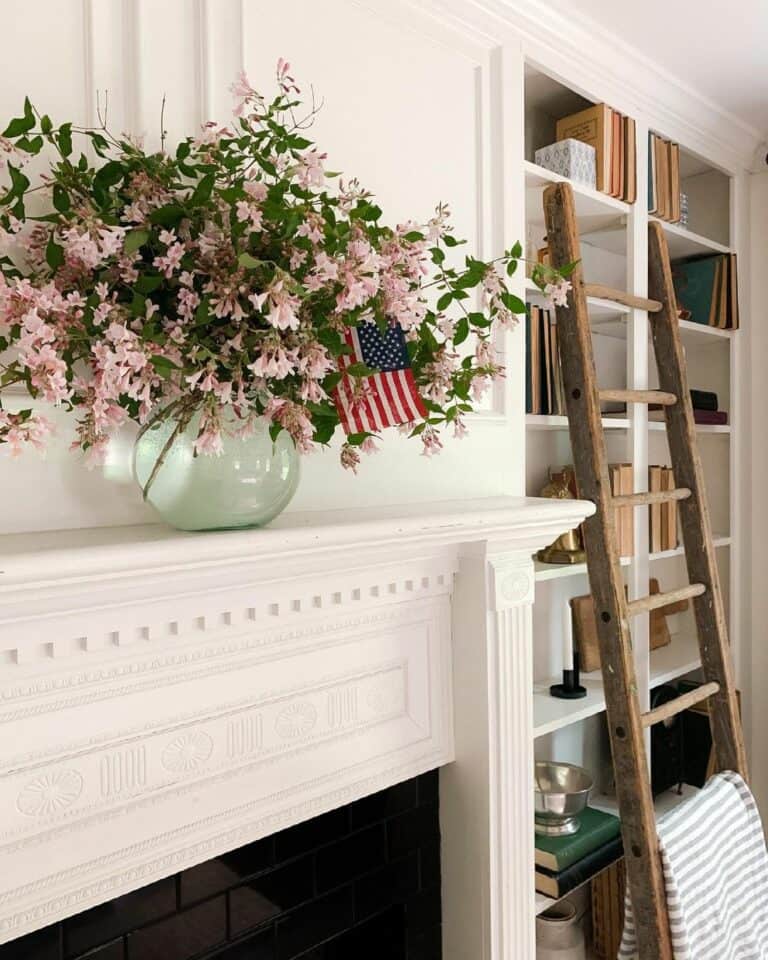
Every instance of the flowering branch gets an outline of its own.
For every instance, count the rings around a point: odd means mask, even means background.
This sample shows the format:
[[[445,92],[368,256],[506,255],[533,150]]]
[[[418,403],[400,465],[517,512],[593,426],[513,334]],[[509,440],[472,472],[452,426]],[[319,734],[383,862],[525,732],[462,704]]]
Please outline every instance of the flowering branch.
[[[352,413],[367,404],[378,368],[350,360],[349,332],[377,326],[383,337],[395,327],[403,331],[412,377],[427,415],[403,426],[429,456],[441,449],[440,430],[449,425],[457,437],[466,433],[464,418],[492,381],[505,375],[492,346],[493,329],[513,326],[526,307],[505,285],[522,257],[519,243],[490,263],[460,254],[447,207],[441,204],[428,222],[386,226],[371,193],[325,169],[326,156],[304,135],[319,109],[313,97],[306,116],[288,63],[277,62],[277,93],[269,103],[241,74],[233,86],[236,119],[228,126],[209,125],[166,151],[163,100],[161,150],[152,154],[130,137],[110,134],[99,103],[99,130],[57,125],[28,102],[0,137],[0,162],[8,177],[0,199],[0,352],[11,351],[0,375],[0,388],[19,381],[31,396],[75,412],[78,444],[94,462],[103,456],[111,436],[128,419],[148,430],[164,418],[177,423],[147,483],[152,484],[179,432],[200,412],[196,453],[218,454],[233,418],[244,435],[265,417],[273,437],[286,430],[301,453],[329,443],[341,424],[339,386],[347,383]],[[30,410],[10,415],[0,406],[0,441],[17,453],[26,445],[40,446],[50,425]],[[340,453],[343,466],[357,470],[361,454],[375,450],[374,431],[349,429]],[[24,171],[27,160],[46,149],[56,155],[40,186],[32,186]],[[543,289],[561,302],[567,293],[566,272],[534,273]],[[27,211],[29,195],[43,190],[49,206],[41,216]],[[88,142],[97,162],[74,150],[78,135]]]

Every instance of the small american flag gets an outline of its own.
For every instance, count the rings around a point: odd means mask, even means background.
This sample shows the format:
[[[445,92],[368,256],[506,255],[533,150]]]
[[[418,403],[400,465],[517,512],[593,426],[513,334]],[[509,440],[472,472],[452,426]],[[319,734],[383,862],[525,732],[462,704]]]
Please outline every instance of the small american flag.
[[[390,324],[384,336],[374,322],[366,322],[345,331],[345,341],[353,352],[339,358],[338,364],[340,373],[353,363],[361,362],[381,372],[361,379],[344,376],[334,391],[334,399],[345,433],[377,432],[387,427],[409,422],[425,417],[427,412],[417,388],[409,361],[404,334],[399,324]],[[362,382],[365,386],[365,392],[356,398],[354,388]]]

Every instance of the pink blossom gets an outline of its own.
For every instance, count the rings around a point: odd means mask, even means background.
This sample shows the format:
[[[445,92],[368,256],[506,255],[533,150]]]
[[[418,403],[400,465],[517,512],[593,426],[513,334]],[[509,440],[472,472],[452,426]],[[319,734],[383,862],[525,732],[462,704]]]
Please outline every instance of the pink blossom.
[[[305,407],[286,399],[272,398],[265,409],[265,415],[274,422],[278,422],[291,436],[297,449],[301,453],[309,453],[313,448],[312,439],[314,435],[314,427]]]
[[[168,247],[164,256],[158,256],[154,258],[153,265],[162,271],[166,278],[170,278],[179,267],[180,263],[185,251],[182,243],[178,242],[172,242]]]
[[[257,93],[252,87],[249,82],[245,71],[241,70],[237,75],[235,81],[230,85],[230,90],[235,99],[234,116],[242,116],[246,105],[251,99],[258,97]]]
[[[355,474],[357,474],[357,469],[360,463],[361,458],[357,449],[348,443],[343,443],[340,453],[340,461],[343,468],[351,470]]]
[[[248,179],[243,184],[243,189],[255,202],[262,202],[267,198],[268,190],[267,185],[257,179]]]
[[[443,446],[438,433],[434,427],[428,425],[420,435],[423,445],[422,455],[428,457],[434,456],[441,451]]]
[[[291,352],[285,350],[280,346],[267,346],[256,360],[247,367],[257,377],[267,379],[272,377],[282,380],[296,372],[295,357]]]
[[[322,161],[327,158],[327,154],[321,154],[315,149],[311,149],[303,154],[296,172],[296,179],[302,187],[307,188],[314,186],[317,187],[323,187],[325,181]]]
[[[283,287],[282,280],[270,289],[269,294],[270,308],[268,314],[268,319],[272,326],[281,330],[296,330],[299,326],[299,319],[295,311],[300,307],[298,298],[289,294]]]
[[[567,294],[572,288],[571,282],[565,278],[561,278],[555,283],[547,283],[544,288],[544,292],[548,305],[552,310],[556,306],[567,306]]]
[[[290,64],[281,57],[277,62],[276,71],[278,84],[284,94],[295,93],[299,93],[300,91],[294,79],[289,72],[290,68]]]

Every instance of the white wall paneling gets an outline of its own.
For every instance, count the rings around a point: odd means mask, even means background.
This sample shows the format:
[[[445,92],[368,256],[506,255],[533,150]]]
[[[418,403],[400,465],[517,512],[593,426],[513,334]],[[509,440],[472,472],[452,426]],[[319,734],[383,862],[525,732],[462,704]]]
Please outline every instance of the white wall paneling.
[[[487,746],[448,775],[443,786],[447,957],[511,960],[522,937],[532,950],[531,727],[531,656],[532,550],[585,517],[590,505],[505,498],[384,510],[284,516],[269,530],[195,537],[155,527],[1,537],[4,565],[0,593],[0,943],[454,759],[454,699],[461,752],[469,730]],[[460,942],[451,939],[457,921],[464,927]]]
[[[359,177],[379,198],[390,222],[428,218],[438,201],[450,202],[458,234],[468,237],[471,251],[490,258],[520,237],[520,204],[514,202],[516,185],[510,186],[506,151],[517,149],[519,52],[501,50],[497,41],[480,29],[458,31],[438,18],[409,4],[326,0],[320,5],[291,0],[277,9],[251,0],[83,0],[60,4],[39,0],[31,5],[12,0],[7,4],[9,81],[0,92],[0,112],[12,116],[27,92],[56,118],[95,122],[97,93],[102,107],[107,96],[109,127],[143,135],[148,146],[159,146],[162,97],[169,143],[196,130],[209,117],[224,122],[231,116],[230,84],[243,66],[259,89],[274,90],[274,66],[279,55],[290,60],[304,93],[323,105],[311,134],[329,154],[328,166]],[[472,420],[470,436],[460,442],[446,442],[443,455],[434,462],[421,456],[421,444],[393,433],[355,478],[339,469],[337,447],[304,459],[302,483],[291,509],[323,509],[344,505],[522,493],[521,333],[499,339],[499,347],[511,363],[509,376]],[[77,456],[67,453],[72,429],[66,416],[54,414],[60,432],[43,466],[34,455],[1,466],[9,495],[0,506],[0,530],[15,531],[148,522],[154,518],[130,480],[131,429],[113,447],[107,469],[86,474]],[[51,70],[30,72],[28,53],[33,42],[51,46]],[[24,494],[34,488],[34,504]],[[516,92],[507,99],[505,85]]]

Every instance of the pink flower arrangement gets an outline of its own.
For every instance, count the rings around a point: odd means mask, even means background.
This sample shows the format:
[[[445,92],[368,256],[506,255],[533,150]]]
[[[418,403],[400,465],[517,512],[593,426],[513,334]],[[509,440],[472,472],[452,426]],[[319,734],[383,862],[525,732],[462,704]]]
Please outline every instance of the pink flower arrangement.
[[[442,449],[441,428],[448,425],[459,438],[466,432],[465,417],[491,381],[505,374],[492,346],[493,326],[513,326],[526,306],[508,291],[505,280],[522,255],[518,244],[492,264],[467,256],[458,268],[448,208],[442,204],[426,223],[386,227],[371,195],[354,180],[345,183],[324,169],[326,157],[303,135],[313,115],[297,120],[298,86],[282,59],[277,68],[278,94],[269,104],[241,74],[232,88],[236,103],[233,127],[206,126],[199,137],[183,140],[174,150],[149,153],[130,138],[53,122],[26,101],[23,115],[11,121],[0,139],[0,160],[10,181],[0,204],[0,388],[19,382],[32,396],[77,412],[77,444],[93,461],[102,456],[113,433],[129,418],[147,429],[162,418],[176,420],[178,432],[200,413],[196,453],[215,456],[222,450],[226,406],[234,411],[239,433],[247,433],[261,416],[268,419],[273,437],[286,430],[302,454],[328,443],[341,422],[333,394],[343,375],[360,379],[353,395],[364,397],[372,370],[358,363],[339,371],[339,358],[350,352],[344,333],[364,323],[403,328],[412,372],[428,416],[407,427],[429,457]],[[0,406],[0,440],[16,455],[27,445],[42,447],[51,424],[30,410],[11,415]],[[376,450],[371,432],[347,435],[341,454],[342,466],[356,470],[362,453]],[[40,187],[32,188],[22,165],[45,147],[57,155]],[[27,214],[28,194],[41,188],[50,202],[42,217]],[[560,303],[567,294],[567,281],[552,271],[543,280]],[[95,164],[73,148],[73,133],[84,137],[99,160]]]

